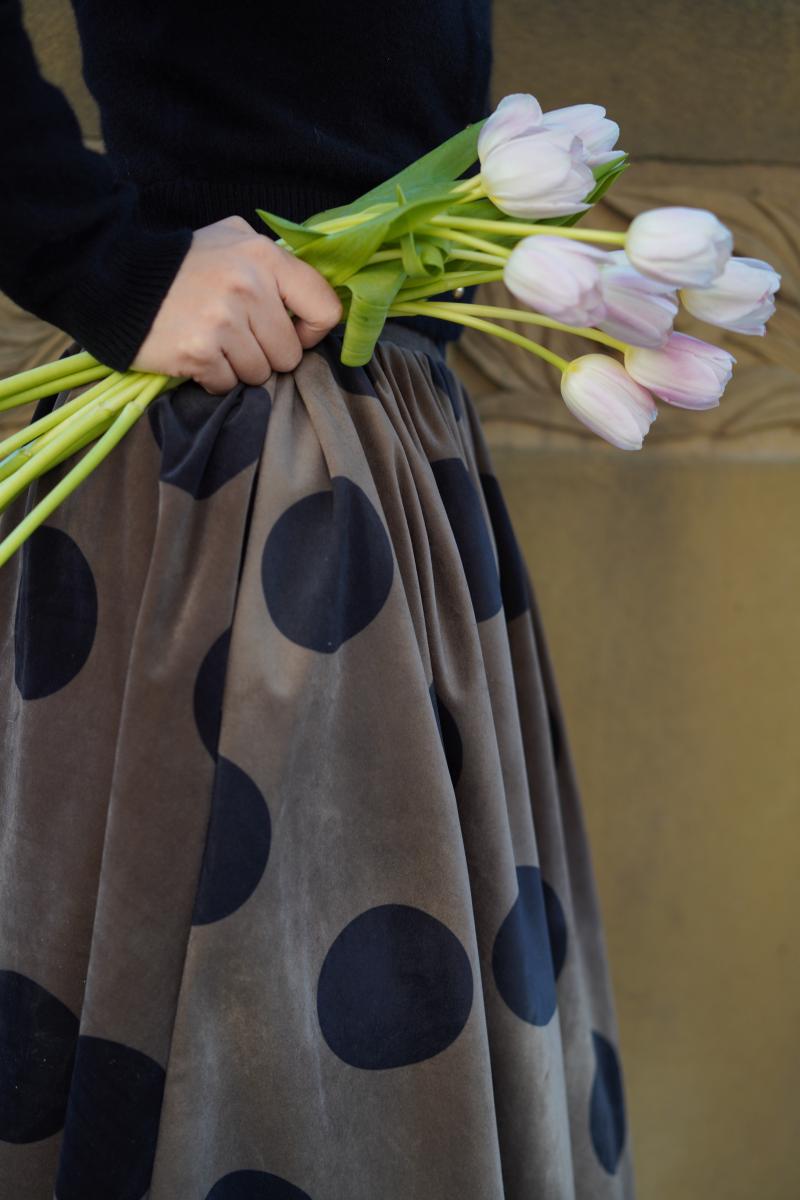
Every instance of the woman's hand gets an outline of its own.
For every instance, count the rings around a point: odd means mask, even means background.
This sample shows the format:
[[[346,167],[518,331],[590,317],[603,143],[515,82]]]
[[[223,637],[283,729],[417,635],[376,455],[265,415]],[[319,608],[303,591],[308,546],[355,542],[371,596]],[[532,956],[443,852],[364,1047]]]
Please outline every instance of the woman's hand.
[[[252,384],[263,384],[273,371],[292,371],[300,362],[304,349],[314,346],[342,319],[342,302],[322,274],[265,235],[255,232],[243,217],[232,216],[195,231],[189,249],[130,368],[134,370],[194,378],[211,394],[225,394],[240,380]]]

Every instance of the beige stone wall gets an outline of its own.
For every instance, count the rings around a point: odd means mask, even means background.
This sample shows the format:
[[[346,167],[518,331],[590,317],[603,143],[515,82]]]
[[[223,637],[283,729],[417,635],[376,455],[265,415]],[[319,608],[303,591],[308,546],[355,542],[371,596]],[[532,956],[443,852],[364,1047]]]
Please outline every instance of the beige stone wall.
[[[495,0],[494,103],[511,91],[533,91],[547,107],[586,101],[605,102],[635,160],[590,220],[602,228],[622,228],[637,211],[667,203],[710,207],[734,230],[736,253],[769,259],[784,275],[778,308],[764,339],[737,337],[681,317],[679,328],[723,345],[738,357],[734,378],[717,410],[693,414],[663,405],[641,452],[616,451],[576,422],[561,403],[555,371],[527,353],[470,330],[448,357],[475,397],[543,610],[582,786],[616,989],[639,1200],[792,1200],[800,1195],[800,1161],[796,1152],[800,985],[796,924],[800,903],[800,535],[800,173],[799,3],[624,3]],[[541,340],[569,358],[590,349],[589,344],[546,333]],[[479,288],[479,303],[515,304],[502,283]],[[510,325],[531,337],[531,326]]]

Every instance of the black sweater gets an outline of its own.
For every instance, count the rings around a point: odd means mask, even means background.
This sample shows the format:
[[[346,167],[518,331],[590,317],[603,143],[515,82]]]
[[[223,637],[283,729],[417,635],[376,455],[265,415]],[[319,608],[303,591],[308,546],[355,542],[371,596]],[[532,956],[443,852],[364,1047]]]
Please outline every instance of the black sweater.
[[[73,0],[84,57],[84,79],[99,105],[106,155],[84,148],[77,120],[61,91],[42,79],[20,17],[19,0],[0,0],[0,182],[0,288],[21,306],[63,330],[104,363],[120,371],[129,368],[190,245],[192,230],[237,213],[260,232],[275,238],[254,212],[257,206],[300,222],[317,211],[348,203],[470,123],[488,115],[491,60],[490,0],[302,0],[274,5],[258,0],[230,0],[223,5],[186,0],[141,0],[123,5],[103,0]],[[457,338],[463,327],[429,318],[394,318],[440,338]]]

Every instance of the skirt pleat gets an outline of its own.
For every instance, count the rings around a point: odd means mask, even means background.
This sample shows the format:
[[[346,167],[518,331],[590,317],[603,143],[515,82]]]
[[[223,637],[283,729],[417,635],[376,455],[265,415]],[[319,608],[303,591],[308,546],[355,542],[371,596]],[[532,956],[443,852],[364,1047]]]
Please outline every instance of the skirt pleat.
[[[305,354],[296,369],[215,397],[190,381],[156,399],[115,450],[0,570],[0,729],[0,1200],[596,1200],[633,1200],[634,1184],[614,1002],[579,790],[537,602],[472,399],[446,362],[442,344],[389,320],[366,367],[341,365],[342,326]],[[0,516],[1,537],[68,471],[71,460],[44,476]],[[36,417],[69,399],[64,392],[39,403]]]

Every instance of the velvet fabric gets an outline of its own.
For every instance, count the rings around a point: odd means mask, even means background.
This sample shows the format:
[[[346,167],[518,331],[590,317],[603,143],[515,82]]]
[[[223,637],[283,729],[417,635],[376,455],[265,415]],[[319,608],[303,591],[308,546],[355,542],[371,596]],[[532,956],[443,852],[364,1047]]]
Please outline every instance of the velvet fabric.
[[[493,1200],[632,1200],[634,1189],[618,1034],[601,921],[573,762],[533,589],[470,395],[446,363],[442,343],[389,321],[366,367],[341,365],[341,325],[305,354],[295,370],[214,398],[191,381],[158,398],[105,461],[0,570],[0,715],[5,747],[0,768],[0,1196],[29,1200]],[[69,461],[51,472],[0,516],[0,537],[66,472]],[[38,403],[36,416],[69,399],[65,393]]]

